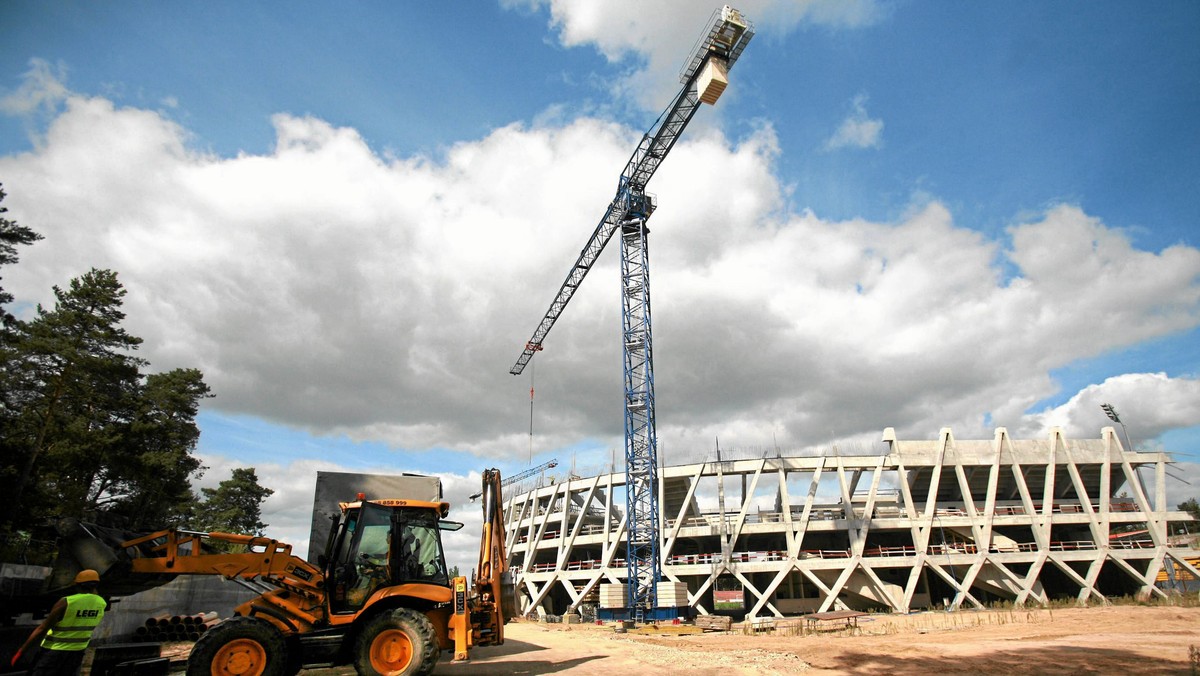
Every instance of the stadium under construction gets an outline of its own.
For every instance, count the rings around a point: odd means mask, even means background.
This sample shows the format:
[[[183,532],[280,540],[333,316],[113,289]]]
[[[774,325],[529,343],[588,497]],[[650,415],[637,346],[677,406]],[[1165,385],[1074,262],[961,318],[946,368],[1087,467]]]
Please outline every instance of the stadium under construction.
[[[658,473],[661,580],[672,592],[659,594],[659,604],[678,604],[678,615],[705,615],[731,608],[752,618],[841,610],[908,612],[925,609],[982,608],[989,604],[1042,605],[1064,597],[1087,605],[1120,596],[1167,596],[1177,579],[1199,579],[1192,549],[1174,532],[1190,525],[1191,516],[1167,505],[1168,453],[1126,450],[1110,426],[1096,439],[1068,439],[1056,428],[1044,439],[1013,439],[1000,427],[992,440],[956,440],[948,428],[935,440],[899,440],[889,427],[873,452],[724,460],[661,467]],[[507,501],[505,518],[510,560],[527,614],[595,616],[611,597],[618,606],[623,595],[603,589],[626,583],[624,471],[514,488]]]

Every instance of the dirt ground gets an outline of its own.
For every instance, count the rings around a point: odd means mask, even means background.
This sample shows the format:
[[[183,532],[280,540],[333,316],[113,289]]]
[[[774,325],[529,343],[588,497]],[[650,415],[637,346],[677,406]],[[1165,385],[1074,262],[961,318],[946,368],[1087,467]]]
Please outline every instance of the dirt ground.
[[[451,664],[447,652],[433,674],[466,676],[559,674],[575,676],[609,676],[623,674],[710,676],[802,674],[904,675],[999,674],[1167,674],[1200,675],[1200,607],[1112,606],[1108,607],[943,613],[933,612],[902,616],[880,615],[861,618],[859,628],[790,637],[766,632],[755,634],[646,635],[616,633],[612,626],[512,623],[507,626],[505,646],[477,649],[470,663]],[[305,676],[340,676],[353,673],[352,668],[305,670]]]

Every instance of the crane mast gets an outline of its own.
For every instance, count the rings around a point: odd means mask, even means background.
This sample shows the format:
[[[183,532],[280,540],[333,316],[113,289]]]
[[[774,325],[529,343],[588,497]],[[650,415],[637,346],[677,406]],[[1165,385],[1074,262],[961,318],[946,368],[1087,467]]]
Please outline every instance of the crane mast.
[[[754,28],[737,10],[726,5],[714,13],[679,77],[684,86],[643,137],[621,173],[615,195],[510,372],[518,376],[532,358],[613,235],[620,229],[622,318],[625,412],[627,609],[637,621],[656,607],[656,583],[660,580],[658,485],[649,271],[646,223],[656,208],[655,197],[644,190],[702,103],[714,104],[725,87],[727,70],[734,64],[754,34]]]

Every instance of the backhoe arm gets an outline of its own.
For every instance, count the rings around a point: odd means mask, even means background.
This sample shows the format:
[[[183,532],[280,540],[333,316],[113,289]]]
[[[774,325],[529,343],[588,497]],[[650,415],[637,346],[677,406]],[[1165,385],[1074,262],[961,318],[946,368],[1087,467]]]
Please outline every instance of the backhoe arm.
[[[502,627],[506,620],[501,602],[503,597],[502,586],[502,577],[508,570],[505,549],[505,532],[503,519],[502,488],[500,472],[496,468],[484,471],[482,500],[483,514],[483,529],[480,546],[480,553],[474,585],[484,600],[495,605],[496,625],[499,636],[497,644],[503,643]]]
[[[317,600],[321,598],[323,579],[322,572],[304,560],[292,554],[292,546],[267,537],[214,532],[208,533],[168,529],[124,542],[122,546],[127,549],[137,548],[152,555],[131,559],[130,570],[135,573],[165,574],[220,575],[227,579],[261,580],[273,586]],[[213,553],[203,551],[202,544],[205,540],[246,546],[246,551]]]
[[[479,558],[471,588],[468,592],[466,578],[460,577],[454,580],[454,612],[449,623],[455,644],[454,662],[469,660],[469,648],[475,646],[500,645],[504,643],[503,626],[512,610],[506,602],[513,588],[506,560],[501,476],[499,470],[489,469],[483,473],[481,497],[483,518]]]

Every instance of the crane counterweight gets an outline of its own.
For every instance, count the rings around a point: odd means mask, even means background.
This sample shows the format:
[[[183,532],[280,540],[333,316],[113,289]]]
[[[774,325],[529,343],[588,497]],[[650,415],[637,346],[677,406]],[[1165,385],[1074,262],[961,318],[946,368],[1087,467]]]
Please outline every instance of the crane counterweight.
[[[714,105],[728,84],[726,63],[723,59],[711,58],[706,64],[698,81],[697,88],[700,93],[700,102]]]

